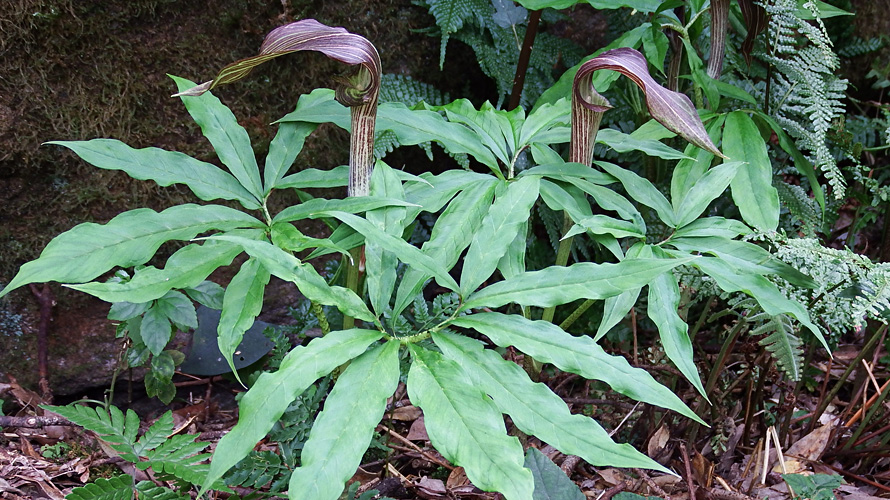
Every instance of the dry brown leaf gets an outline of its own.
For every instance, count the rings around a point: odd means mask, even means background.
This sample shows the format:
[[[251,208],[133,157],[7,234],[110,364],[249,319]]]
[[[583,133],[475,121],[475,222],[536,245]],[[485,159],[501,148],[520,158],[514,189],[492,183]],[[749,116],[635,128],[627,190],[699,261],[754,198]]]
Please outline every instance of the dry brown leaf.
[[[421,417],[422,417],[422,410],[416,406],[411,405],[395,408],[391,413],[391,419],[399,421],[413,421]]]
[[[443,481],[437,479],[433,479],[425,476],[414,482],[415,487],[418,495],[424,498],[431,499],[436,499],[446,497],[447,490]]]
[[[422,416],[413,422],[410,428],[406,438],[410,441],[429,441],[430,439],[425,428],[424,420]]]
[[[626,477],[620,470],[612,468],[605,469],[599,470],[597,472],[603,479],[607,483],[611,486],[614,486],[620,483],[625,481]]]
[[[787,457],[785,461],[785,470],[783,471],[780,464],[773,468],[773,472],[794,473],[799,473],[807,470],[807,463],[811,461],[818,461],[826,449],[833,427],[832,425],[824,425],[814,430],[791,445],[784,453]]]
[[[9,391],[16,399],[21,406],[25,407],[29,407],[35,410],[38,410],[38,405],[46,403],[37,393],[24,388],[18,384],[16,379],[11,375],[6,374],[9,381]]]
[[[470,484],[470,482],[467,476],[463,467],[455,467],[451,472],[448,477],[446,483],[446,489],[452,489]]]
[[[699,484],[705,486],[706,488],[710,488],[712,484],[715,465],[696,450],[693,450],[693,456],[691,459],[691,464],[693,472]]]
[[[647,446],[647,453],[649,457],[654,458],[665,448],[670,438],[670,432],[666,425],[661,425],[656,431],[650,439]]]

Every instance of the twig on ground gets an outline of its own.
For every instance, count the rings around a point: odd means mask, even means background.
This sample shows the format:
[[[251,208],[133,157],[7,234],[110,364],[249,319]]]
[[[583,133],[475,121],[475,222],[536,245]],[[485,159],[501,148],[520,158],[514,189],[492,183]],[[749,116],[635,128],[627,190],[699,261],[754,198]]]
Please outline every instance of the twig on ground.
[[[454,466],[427,453],[414,443],[392,430],[379,424],[376,431],[381,432],[386,432],[399,441],[405,444],[422,455],[426,459],[449,470],[453,470]]]
[[[77,425],[62,417],[40,416],[17,417],[13,416],[0,416],[0,427],[27,428],[38,428],[48,426],[75,426]]]
[[[666,500],[670,500],[671,497],[656,483],[652,479],[645,470],[637,468],[633,468],[634,473],[641,477],[648,487],[653,491],[660,497]]]
[[[627,483],[623,481],[610,488],[604,491],[601,495],[597,497],[597,500],[609,500],[619,493],[623,491],[627,488]]]
[[[696,492],[693,479],[689,457],[686,447],[685,443],[681,442],[679,445],[684,464],[685,469],[685,473],[688,490],[689,498],[691,500],[696,500]]]
[[[574,470],[580,462],[581,458],[575,455],[568,455],[563,461],[560,467],[567,476],[571,478],[571,476]]]

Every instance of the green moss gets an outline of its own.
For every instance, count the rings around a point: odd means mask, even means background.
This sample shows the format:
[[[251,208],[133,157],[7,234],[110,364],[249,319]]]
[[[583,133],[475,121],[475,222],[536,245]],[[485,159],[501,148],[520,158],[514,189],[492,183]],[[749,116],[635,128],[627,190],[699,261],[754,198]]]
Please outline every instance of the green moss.
[[[134,147],[155,146],[183,152],[207,161],[216,161],[214,154],[178,100],[168,97],[175,89],[166,72],[203,82],[228,62],[254,54],[268,30],[301,17],[311,17],[364,34],[379,47],[385,71],[424,77],[439,69],[428,61],[435,41],[410,31],[427,25],[424,11],[405,2],[352,0],[319,6],[317,2],[286,2],[286,13],[280,3],[261,0],[216,0],[211,4],[165,0],[95,0],[91,1],[9,0],[0,17],[0,118],[0,159],[0,190],[13,193],[0,209],[0,280],[8,281],[22,264],[35,258],[52,237],[84,221],[104,222],[120,212],[140,207],[161,208],[196,200],[186,188],[160,188],[152,183],[132,180],[123,173],[96,169],[60,148],[40,145],[49,140],[85,140],[98,137],[118,138]],[[268,124],[293,109],[298,95],[329,84],[344,68],[321,55],[308,53],[286,57],[258,69],[250,78],[214,92],[230,107],[253,139],[258,154],[263,155],[276,129]],[[347,136],[341,131],[323,127],[309,143],[295,168],[328,168],[347,162]]]

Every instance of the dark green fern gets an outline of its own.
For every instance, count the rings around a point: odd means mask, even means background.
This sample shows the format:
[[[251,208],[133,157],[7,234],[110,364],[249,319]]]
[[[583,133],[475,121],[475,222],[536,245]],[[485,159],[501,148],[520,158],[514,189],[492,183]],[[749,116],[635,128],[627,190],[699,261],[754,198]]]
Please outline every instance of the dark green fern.
[[[788,375],[790,379],[795,381],[799,380],[802,370],[803,359],[801,349],[802,342],[794,333],[794,327],[790,317],[783,314],[775,316],[762,312],[751,317],[749,321],[758,325],[750,331],[750,335],[767,335],[757,343],[762,346],[772,355],[780,369]]]
[[[123,459],[134,464],[141,470],[152,469],[156,477],[162,480],[177,482],[187,487],[201,482],[206,475],[210,455],[201,453],[210,443],[195,442],[197,435],[178,435],[168,438],[174,431],[172,413],[168,411],[146,430],[143,436],[137,438],[140,424],[139,417],[131,409],[125,413],[112,405],[107,413],[102,407],[93,408],[77,405],[63,407],[49,406],[43,407],[60,415],[94,433]],[[117,497],[116,489],[121,483],[123,479],[110,483],[102,483],[97,486],[88,485],[73,498],[132,498],[131,496]],[[156,496],[140,496],[140,498],[179,498],[170,490],[156,492]],[[132,478],[127,478],[130,482],[128,491],[132,494]],[[223,488],[222,482],[218,482],[214,487]],[[101,493],[112,496],[94,496]]]

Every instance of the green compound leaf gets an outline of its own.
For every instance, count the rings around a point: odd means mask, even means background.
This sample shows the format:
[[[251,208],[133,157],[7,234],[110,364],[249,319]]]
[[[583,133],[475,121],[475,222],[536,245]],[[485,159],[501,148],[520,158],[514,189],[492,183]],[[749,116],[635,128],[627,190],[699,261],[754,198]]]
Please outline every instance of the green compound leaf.
[[[502,415],[490,398],[479,388],[469,383],[468,376],[458,363],[444,358],[439,354],[411,344],[409,347],[413,360],[408,376],[408,393],[412,402],[423,409],[426,428],[433,446],[450,462],[464,467],[468,478],[477,487],[486,491],[499,491],[509,500],[531,500],[534,486],[531,472],[523,468],[523,454],[522,447],[517,438],[507,436]]]
[[[579,234],[587,232],[594,234],[609,234],[617,238],[630,237],[641,238],[645,238],[645,234],[633,223],[613,218],[605,215],[598,214],[577,219],[575,224],[563,237],[563,239]]]
[[[294,221],[302,219],[322,216],[333,211],[352,213],[362,212],[388,206],[413,206],[413,203],[391,198],[372,196],[362,196],[360,197],[350,197],[343,199],[330,199],[316,198],[284,209],[273,218],[273,223]]]
[[[191,328],[197,328],[197,318],[195,308],[193,304],[184,293],[172,290],[167,292],[164,296],[157,300],[156,305],[163,314],[180,330],[185,331]]]
[[[598,341],[610,331],[615,326],[626,317],[636,303],[642,289],[642,287],[637,287],[615,296],[609,297],[604,300],[602,320],[594,337],[594,341]],[[639,258],[644,252],[648,258],[652,254],[646,251],[648,247],[643,244],[638,243],[631,247],[627,252],[623,259]]]
[[[685,194],[684,198],[677,208],[676,213],[676,227],[682,227],[693,222],[698,219],[712,201],[722,195],[727,186],[738,177],[737,173],[747,167],[741,162],[728,162],[710,169],[697,179],[695,183]]]
[[[132,476],[124,474],[110,479],[102,478],[98,478],[93,482],[80,487],[75,488],[66,496],[66,500],[133,500],[134,480]]]
[[[234,355],[243,338],[245,333],[253,324],[262,309],[264,290],[270,279],[270,274],[257,259],[252,257],[243,264],[226,289],[218,327],[218,337],[217,342],[220,352],[225,358],[233,373],[240,382],[240,378],[234,363]]]
[[[528,219],[531,208],[537,199],[539,193],[540,177],[528,176],[506,185],[506,189],[501,191],[482,220],[480,230],[475,233],[466,255],[460,278],[460,290],[463,296],[467,296],[494,273],[498,263]]]
[[[145,456],[149,451],[163,444],[174,429],[174,423],[171,411],[168,410],[154,422],[136,444],[135,451],[138,456]]]
[[[748,273],[764,275],[774,274],[779,276],[798,287],[813,289],[818,287],[818,283],[812,278],[802,273],[792,266],[778,259],[765,249],[751,242],[734,240],[724,236],[685,236],[677,238],[672,238],[669,243],[676,248],[688,252],[697,252],[713,254],[737,269]]]
[[[159,298],[174,288],[180,289],[197,287],[218,267],[228,266],[241,251],[240,247],[226,242],[207,242],[203,244],[190,244],[175,252],[167,261],[164,268],[160,269],[150,266],[137,270],[133,278],[126,282],[108,282],[102,283],[92,282],[79,285],[68,285],[73,289],[88,293],[110,303],[128,302],[137,304],[151,301]]]
[[[170,340],[172,333],[172,326],[169,320],[159,307],[153,306],[148,309],[143,316],[140,328],[140,335],[143,342],[155,356],[160,355],[165,348]]]
[[[587,498],[575,483],[554,463],[545,455],[533,447],[529,447],[526,455],[524,464],[532,473],[534,477],[535,487],[533,498],[537,500],[583,500]]]
[[[323,337],[314,339],[306,346],[298,346],[285,356],[278,371],[262,373],[252,388],[244,394],[239,404],[239,422],[218,443],[207,475],[202,484],[202,493],[250,452],[280,418],[289,405],[315,381],[341,365],[365,352],[368,346],[382,336],[381,331],[353,329],[342,331],[334,331]]]
[[[807,309],[800,303],[786,298],[777,286],[761,275],[752,273],[737,269],[722,259],[714,257],[701,257],[690,263],[713,278],[721,289],[728,292],[741,291],[753,297],[765,312],[774,316],[785,314],[791,315],[814,334],[826,350],[831,351],[824,337],[818,327],[812,323]]]
[[[371,322],[375,321],[375,317],[360,298],[352,291],[346,288],[328,285],[324,278],[310,265],[302,262],[291,254],[265,241],[259,241],[231,235],[218,235],[210,238],[236,243],[252,257],[256,258],[270,273],[284,280],[295,283],[303,295],[315,302],[325,305],[335,306],[344,313],[359,319]]]
[[[764,141],[758,128],[752,119],[743,111],[734,111],[727,116],[723,136],[723,145],[725,153],[733,160],[748,163],[739,169],[731,184],[732,197],[746,223],[761,231],[775,231],[778,226],[779,216],[779,201],[777,189],[772,185],[773,169]]]
[[[67,147],[85,161],[99,168],[110,170],[121,170],[138,180],[151,180],[162,186],[168,186],[172,184],[186,184],[201,200],[210,201],[217,199],[236,200],[248,210],[260,209],[261,205],[253,194],[243,187],[235,177],[216,166],[193,158],[179,152],[174,152],[152,147],[141,149],[135,149],[119,141],[111,139],[94,139],[87,141],[51,141],[46,143]]]
[[[677,314],[680,302],[680,292],[677,280],[672,272],[668,271],[657,276],[649,285],[647,313],[652,321],[656,324],[665,353],[692,385],[707,399],[706,393],[693,358],[693,348],[688,332],[688,324]]]
[[[525,305],[543,307],[550,307],[582,299],[604,299],[646,285],[656,276],[679,265],[690,261],[686,259],[628,259],[616,264],[577,263],[567,267],[555,266],[538,271],[526,272],[484,288],[469,297],[461,309],[466,310],[483,307],[498,307],[513,302]]]
[[[367,352],[354,359],[339,377],[335,386],[324,402],[324,410],[318,415],[301,455],[301,466],[294,470],[289,482],[289,499],[310,498],[320,500],[336,500],[343,490],[344,483],[354,475],[383,415],[388,397],[392,396],[399,381],[399,341],[390,341]]]
[[[491,177],[491,182],[474,184],[458,194],[437,219],[428,241],[423,244],[421,251],[433,259],[447,269],[453,268],[463,251],[470,243],[477,232],[493,198],[496,181]],[[425,281],[430,275],[410,266],[405,272],[398,289],[393,315],[398,315],[407,307],[420,291]]]
[[[676,227],[674,211],[670,203],[660,191],[648,180],[626,169],[610,163],[598,161],[594,163],[619,180],[627,192],[629,196],[642,204],[654,209],[657,213],[660,219],[666,224],[672,227]]]
[[[141,481],[135,487],[140,500],[190,500],[191,496],[185,493],[176,492],[166,487],[157,486],[152,481]],[[131,495],[132,493],[132,486],[131,488]]]
[[[397,277],[398,261],[396,255],[377,244],[376,240],[368,238],[364,249],[367,293],[373,308],[379,315],[389,308]],[[400,240],[408,221],[405,207],[383,207],[366,212],[365,219],[381,231]],[[385,197],[404,199],[405,195],[403,186],[396,171],[383,162],[379,160],[371,175],[370,186],[370,194]]]
[[[451,122],[437,112],[425,109],[412,109],[400,102],[389,102],[378,105],[377,120],[375,128],[377,132],[393,132],[402,146],[415,145],[435,141],[451,154],[470,154],[494,172],[500,173],[496,157],[469,128],[459,123]],[[334,91],[327,89],[316,89],[312,93],[302,96],[295,110],[279,120],[279,122],[331,123],[350,131],[349,112],[347,108],[334,101]],[[305,99],[307,104],[301,105]]]
[[[132,462],[138,461],[134,446],[139,428],[139,418],[133,410],[127,410],[126,415],[118,408],[114,406],[109,407],[109,413],[100,407],[93,408],[80,405],[58,406],[40,405],[45,409],[59,414],[72,422],[93,432],[113,449],[119,453],[123,459]]]
[[[240,211],[223,206],[186,204],[169,208],[159,213],[149,209],[137,209],[120,214],[106,224],[82,223],[54,238],[43,251],[39,258],[23,265],[16,276],[0,293],[0,297],[25,284],[52,281],[64,283],[81,283],[89,281],[117,266],[128,267],[143,264],[153,256],[162,243],[171,240],[189,240],[201,233],[212,230],[229,230],[241,227],[264,227],[260,221]]]
[[[612,129],[603,129],[598,131],[596,141],[604,144],[610,148],[620,153],[625,153],[633,151],[639,151],[649,156],[670,160],[689,159],[687,155],[662,143],[657,140],[640,138]]]
[[[714,216],[698,219],[677,229],[671,237],[671,240],[683,237],[718,237],[730,239],[743,235],[749,235],[753,231],[743,223],[737,220]]]
[[[394,254],[403,262],[435,277],[437,282],[441,285],[452,290],[458,290],[458,285],[443,266],[417,248],[411,245],[399,237],[393,236],[384,232],[366,220],[351,214],[333,211],[325,214],[335,217],[365,236],[366,240],[373,241],[382,248]]]
[[[277,182],[276,187],[280,189],[289,188],[301,189],[316,188],[324,188],[343,187],[348,185],[349,166],[345,165],[341,165],[329,170],[321,170],[310,168],[287,176]]]
[[[623,357],[608,355],[590,336],[574,337],[550,322],[529,320],[520,316],[497,313],[480,313],[456,318],[452,325],[473,329],[487,336],[495,343],[503,347],[513,346],[541,362],[553,364],[561,370],[577,374],[592,380],[601,380],[618,392],[634,399],[676,411],[700,423],[707,425],[679,399],[671,390],[655,381],[646,371],[631,367]]]
[[[317,128],[317,124],[299,123],[280,123],[278,131],[270,144],[264,167],[264,195],[268,195],[273,188],[278,188],[286,173],[302,149],[306,138]],[[345,185],[348,174],[344,173],[343,180]]]
[[[492,398],[500,411],[509,415],[516,426],[526,434],[533,435],[568,455],[577,455],[594,466],[637,467],[667,471],[663,467],[627,444],[616,444],[596,421],[586,416],[571,413],[565,403],[544,384],[532,382],[524,370],[517,364],[504,359],[493,350],[484,349],[481,342],[466,337],[444,332],[433,333],[433,339],[445,356],[462,366],[472,382]]]
[[[240,125],[231,110],[221,103],[219,99],[209,93],[198,96],[181,96],[182,101],[191,116],[200,127],[204,136],[209,140],[220,160],[226,166],[243,187],[253,195],[258,201],[263,199],[263,190],[259,170],[250,140],[246,130]],[[195,86],[194,82],[170,75],[177,85],[180,92]]]

